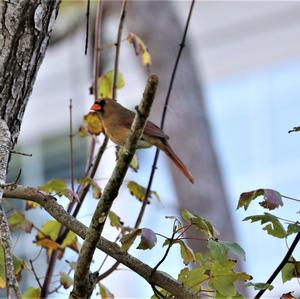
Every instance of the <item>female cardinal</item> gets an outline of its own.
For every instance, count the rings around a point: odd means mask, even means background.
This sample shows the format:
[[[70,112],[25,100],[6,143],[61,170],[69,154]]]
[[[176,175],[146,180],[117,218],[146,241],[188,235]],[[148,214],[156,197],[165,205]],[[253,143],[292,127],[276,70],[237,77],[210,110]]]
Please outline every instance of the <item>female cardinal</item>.
[[[129,134],[132,123],[135,116],[135,113],[129,110],[110,98],[100,98],[92,105],[91,110],[98,112],[101,119],[104,130],[109,139],[118,145],[123,146]],[[165,152],[172,161],[178,167],[191,183],[194,183],[194,178],[188,169],[172,149],[168,143],[169,136],[166,135],[160,128],[150,121],[147,121],[141,138],[138,143],[138,148],[146,148],[154,145],[161,150]]]

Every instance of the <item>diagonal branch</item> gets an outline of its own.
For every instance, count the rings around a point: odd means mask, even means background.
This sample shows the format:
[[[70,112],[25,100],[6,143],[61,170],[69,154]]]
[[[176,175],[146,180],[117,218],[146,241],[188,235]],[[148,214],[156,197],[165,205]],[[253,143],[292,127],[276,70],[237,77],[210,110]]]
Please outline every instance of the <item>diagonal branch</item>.
[[[71,298],[89,298],[92,292],[97,279],[98,273],[90,274],[90,265],[98,242],[101,236],[107,216],[115,198],[117,197],[119,189],[123,181],[130,163],[136,150],[137,144],[143,132],[146,121],[149,115],[150,111],[155,95],[158,84],[158,77],[155,75],[151,75],[148,80],[142,100],[139,106],[131,128],[131,131],[113,172],[111,177],[106,186],[99,202],[92,218],[90,226],[85,240],[80,251],[74,276],[74,286],[71,294]]]
[[[141,276],[150,284],[154,284],[161,287],[178,298],[200,298],[201,296],[194,293],[190,290],[184,287],[182,284],[163,272],[157,271],[151,276],[154,269],[126,252],[121,251],[118,245],[102,237],[101,237],[97,244],[97,248],[107,254],[132,270]],[[18,185],[16,186],[9,186],[4,189],[4,197],[9,198],[14,198],[33,201],[39,204],[54,218],[63,225],[83,239],[85,239],[88,231],[88,228],[79,221],[66,212],[64,208],[59,204],[53,196],[46,195],[34,188]]]
[[[4,188],[0,187],[0,225],[1,245],[3,246],[4,254],[5,266],[6,282],[7,294],[7,298],[14,298],[14,293],[18,299],[22,297],[17,280],[15,274],[13,262],[12,245],[11,235],[10,232],[6,215],[2,205],[3,189]],[[7,125],[4,120],[0,120],[0,186],[5,184],[6,177],[9,158],[11,146],[11,136]]]

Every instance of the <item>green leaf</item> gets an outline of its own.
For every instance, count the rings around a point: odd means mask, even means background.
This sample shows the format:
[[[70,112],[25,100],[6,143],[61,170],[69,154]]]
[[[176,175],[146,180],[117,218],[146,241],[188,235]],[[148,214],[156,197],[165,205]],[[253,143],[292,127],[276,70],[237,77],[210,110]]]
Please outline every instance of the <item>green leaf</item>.
[[[98,80],[98,98],[112,98],[112,87],[113,83],[114,71],[112,70],[99,77]],[[119,89],[123,88],[125,85],[124,78],[123,80],[123,75],[120,73],[118,73],[117,77],[117,81],[116,88]]]
[[[184,220],[190,224],[194,225],[196,228],[205,233],[208,237],[209,238],[214,238],[219,234],[217,231],[209,221],[202,217],[195,214],[187,210],[183,210],[181,215]]]
[[[251,202],[260,196],[263,196],[264,201],[260,203],[261,206],[267,209],[271,210],[280,207],[278,206],[283,206],[283,203],[281,194],[277,191],[270,189],[264,189],[260,188],[262,189],[252,190],[254,191],[245,192],[240,195],[240,197],[237,208],[238,209],[242,207],[246,210],[247,210]]]
[[[284,283],[294,278],[299,278],[300,276],[300,262],[295,260],[293,257],[290,257],[288,261],[282,269],[281,271],[282,279],[283,283]]]
[[[291,234],[300,232],[300,225],[297,221],[296,223],[290,224],[288,225],[287,230],[287,235],[291,235]]]
[[[98,284],[101,298],[104,299],[113,299],[114,297],[114,296],[100,281]]]
[[[29,287],[29,289],[28,287],[24,293],[23,292],[22,299],[40,299],[41,291],[41,290],[42,289],[38,288]]]
[[[31,222],[26,219],[25,215],[19,212],[15,212],[8,217],[8,221],[9,227],[11,231],[22,230],[26,232],[27,233],[31,233],[31,232],[33,225]]]
[[[110,222],[111,226],[118,228],[122,228],[124,223],[122,222],[120,217],[115,213],[113,211],[109,211],[108,215]]]
[[[207,246],[212,257],[216,260],[222,264],[225,263],[227,263],[228,257],[227,259],[228,247],[224,245],[224,244],[217,241],[212,240],[208,240],[208,242]]]
[[[39,189],[42,191],[49,193],[55,193],[60,194],[64,192],[67,188],[66,182],[63,180],[55,179],[51,179],[46,183],[40,186]]]
[[[244,251],[242,247],[238,246],[240,245],[234,242],[222,241],[218,241],[218,242],[226,247],[229,251],[230,252],[239,258],[245,261],[246,259],[245,251]]]
[[[195,256],[193,251],[183,240],[179,240],[181,256],[183,260],[183,263],[186,265],[190,263],[195,261]]]
[[[69,287],[73,285],[73,279],[65,272],[60,272],[60,281],[61,285],[65,288],[63,289],[68,289]]]
[[[215,276],[212,277],[209,282],[209,286],[213,288],[221,294],[221,295],[226,296],[236,296],[237,292],[236,288],[234,284],[235,282],[241,280],[245,281],[253,278],[247,274],[243,272],[235,273],[236,272],[232,272],[225,275],[221,275]]]
[[[210,275],[205,274],[205,269],[201,268],[195,268],[191,270],[190,270],[186,267],[180,271],[179,276],[178,274],[178,279],[185,287],[190,288],[195,292],[199,292],[201,289],[201,283],[208,279]]]
[[[134,229],[129,233],[123,236],[120,240],[121,244],[122,244],[121,249],[121,251],[125,252],[129,251],[128,250],[131,246],[137,237],[141,232],[141,229]]]
[[[140,201],[142,202],[145,198],[146,192],[146,188],[142,186],[134,181],[129,181],[127,185],[127,187],[131,195],[135,197]],[[159,202],[160,200],[160,198],[157,192],[152,190],[151,189],[149,197],[151,198],[153,194]],[[147,203],[150,203],[149,198],[148,199]]]
[[[248,283],[244,285],[247,287],[250,286],[254,287],[255,290],[270,290],[270,291],[275,287],[270,284],[266,283]]]
[[[77,244],[77,238],[76,234],[70,231],[67,235],[62,244],[60,245],[59,245],[55,242],[58,236],[59,230],[60,232],[61,225],[60,223],[54,220],[50,220],[45,223],[44,224],[41,229],[38,233],[36,237],[36,244],[40,246],[42,246],[49,249],[56,249],[61,248],[70,247],[77,251],[79,251]]]
[[[266,223],[270,223],[263,227],[263,230],[267,231],[267,233],[275,237],[280,238],[284,238],[288,235],[287,234],[283,226],[280,222],[277,217],[273,215],[268,213],[264,213],[264,215],[257,215],[246,217],[243,221],[251,220],[249,221],[254,222],[260,221],[262,225]]]
[[[147,249],[151,249],[155,246],[157,242],[157,238],[155,233],[150,229],[146,228],[142,228],[144,229],[141,229],[141,240],[137,248],[138,249],[146,250]]]

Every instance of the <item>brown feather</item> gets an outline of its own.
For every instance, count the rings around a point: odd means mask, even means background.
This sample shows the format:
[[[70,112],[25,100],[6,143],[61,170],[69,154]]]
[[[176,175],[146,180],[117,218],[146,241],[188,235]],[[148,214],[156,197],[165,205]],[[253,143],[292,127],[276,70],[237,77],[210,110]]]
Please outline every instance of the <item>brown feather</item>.
[[[96,101],[95,110],[99,112],[105,132],[110,139],[115,143],[122,146],[126,142],[135,114],[112,99],[100,99]],[[170,138],[160,128],[150,121],[147,121],[142,137],[138,144],[138,148],[145,148],[153,145],[157,146],[160,150],[164,151],[167,155],[192,184],[194,183],[194,179],[192,175],[185,165],[175,153],[170,146],[167,141]]]

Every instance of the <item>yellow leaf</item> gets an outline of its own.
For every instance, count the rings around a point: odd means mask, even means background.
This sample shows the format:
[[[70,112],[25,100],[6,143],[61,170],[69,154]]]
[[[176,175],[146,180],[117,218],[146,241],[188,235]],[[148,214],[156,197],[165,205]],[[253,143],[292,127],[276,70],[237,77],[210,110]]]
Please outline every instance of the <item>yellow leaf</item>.
[[[129,181],[127,185],[128,189],[131,194],[132,195],[136,197],[139,201],[143,201],[145,197],[146,192],[146,188],[133,181]],[[159,202],[160,200],[158,193],[156,191],[152,191],[151,189],[149,196],[150,198],[153,194],[157,199]],[[149,198],[147,202],[148,203],[150,203]]]
[[[84,128],[91,134],[99,135],[102,131],[103,133],[103,128],[102,124],[101,119],[97,112],[89,112],[88,114],[84,115]]]
[[[112,91],[113,83],[114,71],[111,70],[100,77],[98,79],[98,98],[112,98]],[[125,85],[125,83],[123,77],[121,73],[118,73],[117,77],[116,88],[119,89],[123,88]]]
[[[151,58],[151,56],[146,46],[140,37],[133,33],[130,33],[127,38],[127,41],[131,44],[133,45],[135,52],[136,55],[141,57],[142,62],[145,67],[150,71],[150,67],[152,63]]]
[[[42,239],[38,239],[40,240],[36,241],[36,245],[39,246],[43,247],[47,249],[56,250],[60,249],[61,247],[58,243],[50,239],[46,238]]]
[[[26,211],[32,209],[34,209],[41,206],[37,203],[32,201],[26,201],[26,208],[25,206]]]
[[[22,299],[40,299],[40,295],[41,291],[39,288],[28,287],[30,288],[27,288],[22,297]]]

